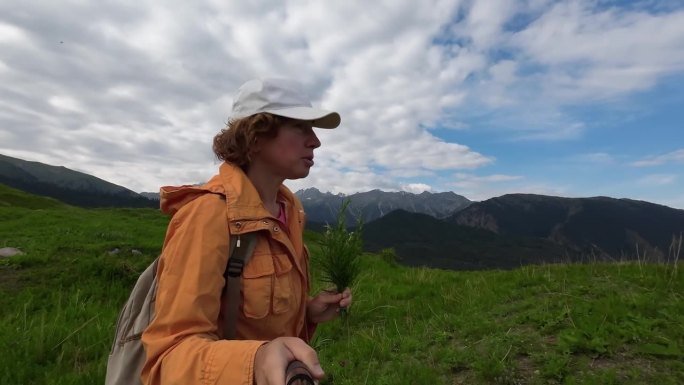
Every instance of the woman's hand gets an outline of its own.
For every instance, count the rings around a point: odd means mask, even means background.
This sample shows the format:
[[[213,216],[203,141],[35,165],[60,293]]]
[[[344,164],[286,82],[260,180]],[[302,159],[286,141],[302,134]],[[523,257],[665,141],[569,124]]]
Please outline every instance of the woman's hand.
[[[307,306],[307,317],[309,322],[318,324],[324,322],[329,321],[337,317],[340,308],[346,308],[350,306],[352,302],[352,296],[350,288],[346,288],[341,294],[335,291],[323,291],[308,301]]]
[[[291,361],[298,360],[304,363],[315,380],[319,380],[323,378],[324,374],[315,351],[301,339],[294,337],[279,337],[259,347],[256,353],[254,363],[254,383],[257,385],[284,385],[287,366]]]

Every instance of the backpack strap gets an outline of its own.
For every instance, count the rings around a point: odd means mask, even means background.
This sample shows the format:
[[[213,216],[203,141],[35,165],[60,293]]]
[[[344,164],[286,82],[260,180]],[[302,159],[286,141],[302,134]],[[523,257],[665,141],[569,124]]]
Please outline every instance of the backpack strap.
[[[223,289],[222,302],[228,305],[222,307],[221,313],[223,317],[224,325],[224,339],[234,339],[236,335],[236,327],[239,305],[241,301],[240,297],[241,277],[244,267],[250,259],[256,245],[257,236],[256,232],[230,236],[230,254],[227,268],[224,274],[226,284]]]

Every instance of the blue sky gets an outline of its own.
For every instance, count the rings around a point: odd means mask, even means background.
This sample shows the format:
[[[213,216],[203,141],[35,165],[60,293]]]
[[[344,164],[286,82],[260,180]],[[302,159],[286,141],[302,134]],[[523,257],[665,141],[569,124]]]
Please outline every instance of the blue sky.
[[[640,161],[681,151],[684,140],[684,76],[679,75],[666,78],[651,89],[608,101],[570,106],[563,110],[572,121],[582,122],[583,129],[571,138],[554,140],[539,140],[519,138],[487,117],[476,117],[466,122],[478,130],[436,130],[435,134],[447,141],[460,141],[485,154],[495,154],[497,160],[492,164],[478,169],[474,174],[481,175],[496,173],[514,176],[523,176],[529,180],[546,181],[550,188],[565,196],[583,196],[602,195],[666,201],[673,198],[676,203],[684,190],[683,172],[684,155],[649,166],[638,166],[634,164]]]
[[[293,189],[316,187],[324,191],[348,193],[371,190],[452,191],[477,201],[509,193],[532,193],[576,197],[601,195],[644,200],[684,209],[684,37],[684,5],[681,1],[511,0],[431,0],[418,3],[406,0],[328,2],[294,1],[226,2],[217,0],[128,2],[124,1],[33,3],[9,0],[0,5],[0,153],[80,170],[138,191],[156,191],[160,186],[202,182],[213,175],[218,165],[209,149],[212,137],[229,118],[233,94],[240,84],[253,77],[284,76],[301,80],[318,106],[339,111],[343,122],[338,130],[318,132],[324,146],[316,151],[316,164],[307,179],[286,182]]]

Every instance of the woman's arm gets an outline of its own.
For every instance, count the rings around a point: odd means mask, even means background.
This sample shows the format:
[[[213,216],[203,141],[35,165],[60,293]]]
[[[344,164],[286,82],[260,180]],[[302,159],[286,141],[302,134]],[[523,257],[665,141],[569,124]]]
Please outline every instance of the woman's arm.
[[[142,335],[147,357],[142,377],[144,384],[152,385],[195,384],[240,384],[251,385],[254,380],[254,359],[257,350],[265,341],[237,341],[218,340],[218,319],[221,303],[221,294],[225,281],[223,276],[228,258],[229,232],[225,209],[225,201],[215,194],[206,194],[189,203],[176,213],[169,226],[158,272],[158,289],[155,307],[155,317]]]

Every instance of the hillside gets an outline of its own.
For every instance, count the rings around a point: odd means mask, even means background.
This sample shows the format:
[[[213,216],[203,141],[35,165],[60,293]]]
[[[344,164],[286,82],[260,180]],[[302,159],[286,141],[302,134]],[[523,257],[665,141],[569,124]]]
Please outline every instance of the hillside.
[[[6,156],[0,154],[0,183],[24,191],[34,194],[51,197],[72,205],[83,207],[158,207],[158,202],[152,201],[130,190],[90,175],[63,167],[52,166],[38,162],[31,162]]]
[[[354,289],[354,304],[347,319],[319,325],[313,345],[328,376],[321,385],[400,384],[684,384],[684,301],[680,300],[684,287],[681,265],[636,263],[564,265],[532,265],[508,271],[480,271],[458,272],[397,266],[370,254],[362,257],[362,275]],[[168,218],[152,209],[87,209],[64,207],[33,210],[35,197],[25,196],[22,206],[0,206],[0,246],[14,246],[26,251],[25,255],[0,260],[0,345],[6,354],[0,354],[0,384],[101,385],[118,312],[138,275],[159,252]],[[317,234],[306,234],[315,261],[318,255]],[[323,287],[314,268],[313,275],[315,290]]]
[[[67,207],[67,205],[55,199],[31,194],[25,192],[2,184],[0,184],[0,207],[6,207],[11,206],[32,209],[41,209],[52,208]]]
[[[579,252],[605,255],[634,257],[637,243],[642,251],[661,256],[667,255],[673,237],[684,232],[684,211],[648,202],[604,197],[584,198],[565,198],[526,194],[510,194],[473,204],[447,219],[453,223],[486,229],[501,235],[511,236],[544,238]]]
[[[411,266],[423,266],[452,269],[512,268],[531,263],[549,263],[561,261],[567,261],[568,255],[562,247],[548,240],[501,235],[482,229],[441,221],[425,214],[410,213],[402,210],[397,210],[381,218],[365,225],[363,232],[364,241],[368,250],[377,251],[386,248],[394,248],[402,263]]]

